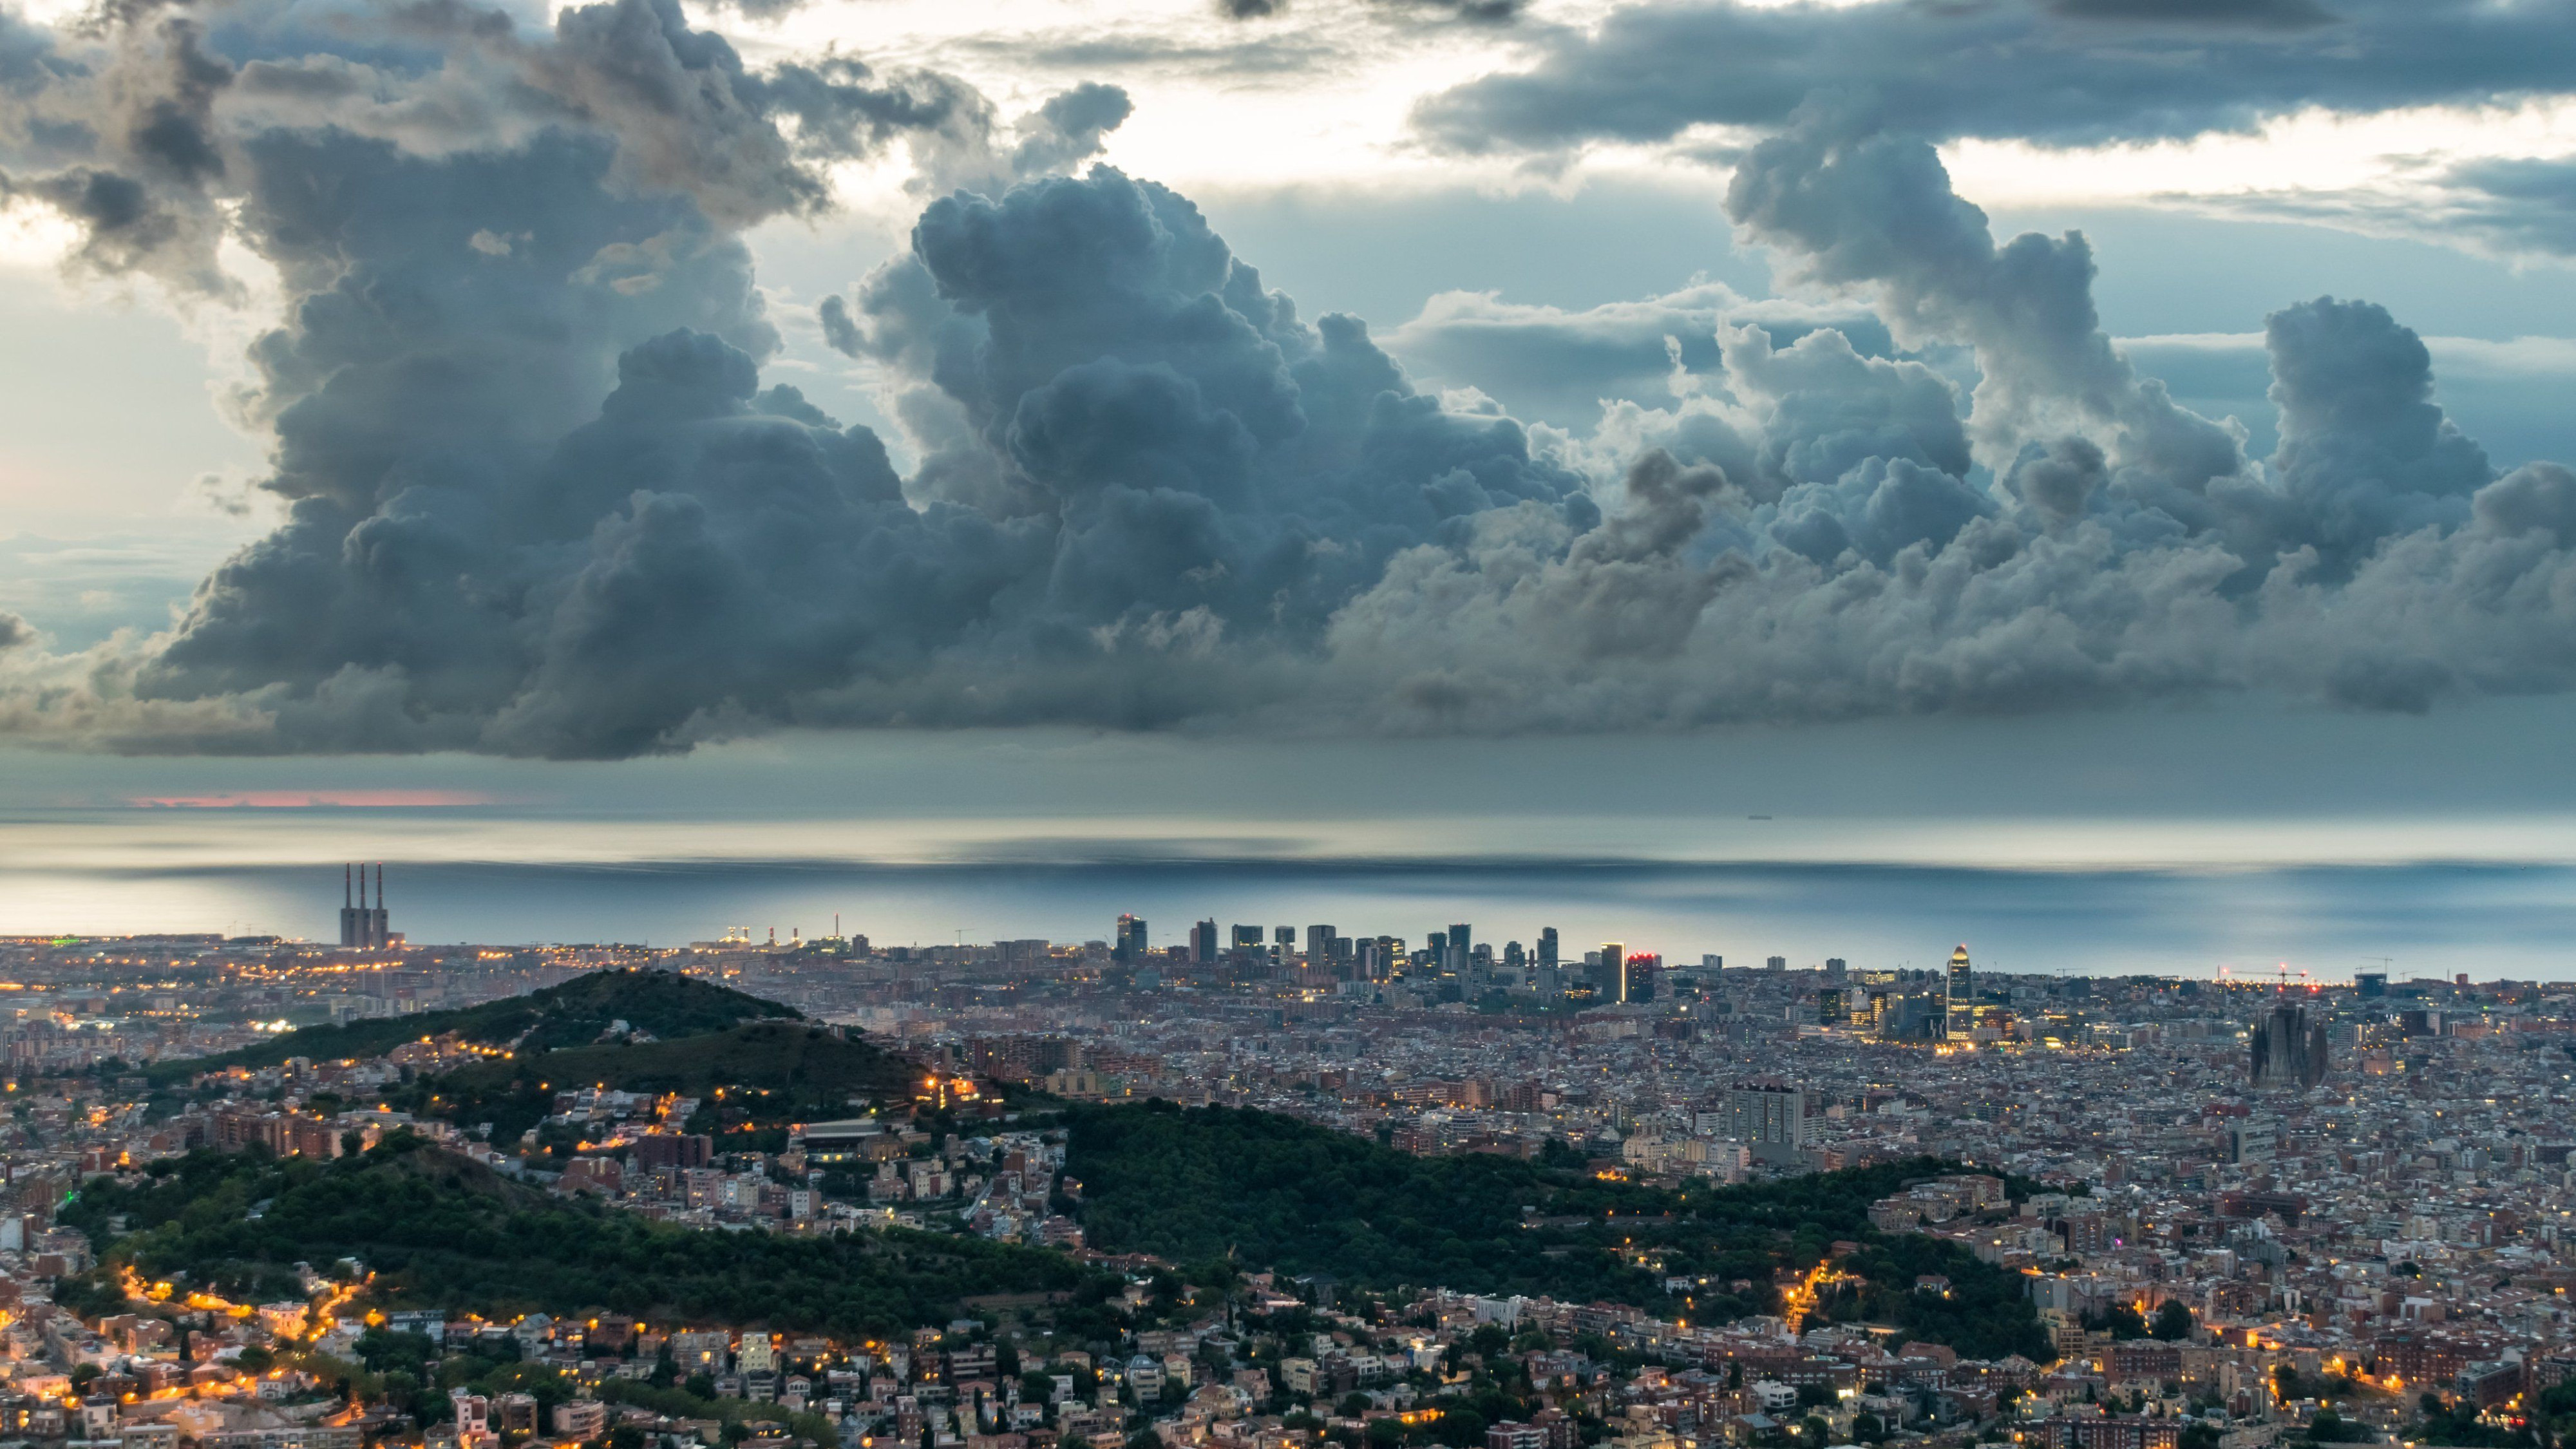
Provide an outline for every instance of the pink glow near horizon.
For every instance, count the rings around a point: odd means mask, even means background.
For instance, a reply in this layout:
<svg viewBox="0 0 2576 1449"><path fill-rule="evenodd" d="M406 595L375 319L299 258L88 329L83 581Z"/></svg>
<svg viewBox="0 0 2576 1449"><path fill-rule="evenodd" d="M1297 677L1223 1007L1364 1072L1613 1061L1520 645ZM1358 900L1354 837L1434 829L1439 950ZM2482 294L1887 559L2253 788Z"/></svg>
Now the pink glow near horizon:
<svg viewBox="0 0 2576 1449"><path fill-rule="evenodd" d="M304 791L264 790L192 796L147 796L130 798L128 805L145 808L207 809L408 808L468 807L497 803L497 797L482 792L438 789L363 789Z"/></svg>

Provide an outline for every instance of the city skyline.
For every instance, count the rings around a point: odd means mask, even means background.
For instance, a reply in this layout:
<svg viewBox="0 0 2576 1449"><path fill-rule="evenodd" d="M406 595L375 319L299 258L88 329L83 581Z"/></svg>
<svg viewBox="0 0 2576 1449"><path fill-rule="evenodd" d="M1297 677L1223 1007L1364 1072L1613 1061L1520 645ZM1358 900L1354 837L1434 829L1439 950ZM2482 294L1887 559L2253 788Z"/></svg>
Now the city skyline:
<svg viewBox="0 0 2576 1449"><path fill-rule="evenodd" d="M373 912L344 910L338 937L310 923L316 872L273 872L256 894L285 899L290 917L278 926L234 917L217 930L183 912L152 928L21 929L0 918L0 936L264 936L349 947L360 929L390 931L397 948L619 942L665 950L718 940L811 948L847 938L914 952L1011 944L1078 950L1088 942L1117 963L1196 950L1204 926L1217 956L1250 946L1276 959L1308 960L1326 930L1345 967L1402 952L1416 962L1459 923L1421 925L1461 913L1488 915L1473 941L1502 966L1516 945L1531 968L1552 943L1569 974L1616 941L1625 956L1693 969L1712 957L1738 968L1878 974L1902 971L1934 983L1936 997L1959 994L1965 943L1925 951L1920 917L1948 912L1972 877L1951 871L1823 873L1841 907L1804 900L1769 912L1743 910L1746 901L1779 894L1796 874L1765 867L1726 886L1735 908L1673 915L1675 888L1705 874L1688 866L1644 874L1628 863L1592 862L1577 867L1586 878L1636 873L1632 888L1568 896L1569 905L1532 912L1523 883L1558 879L1562 864L1526 865L1486 874L1448 864L1432 869L1412 905L1388 905L1388 866L1370 867L1356 893L1337 862L1286 868L1267 862L1200 862L1173 869L1203 884L1148 886L1177 905L1097 920L1098 902L1137 889L1118 880L1152 879L1154 872L1080 865L1043 867L1050 884L1035 886L1029 867L920 869L853 875L854 893L817 892L805 881L829 873L806 861L714 871L656 867L531 873L525 867L434 867L401 882L432 924L423 934L408 909L395 931ZM1963 995L1973 1000L1975 975L2134 976L2299 990L2376 982L2568 980L2548 942L2519 955L2493 949L2494 926L2470 914L2456 927L2470 945L2455 955L2403 960L2367 949L2333 958L2229 953L2194 959L2137 947L2167 921L2210 908L2134 899L2114 907L2139 925L2126 932L2027 936L2011 924L2034 898L2083 915L2063 898L2072 878L2012 879L1991 909L2005 952L1974 952ZM525 898L500 919L543 923L573 911L603 929L525 933L451 928L493 919L495 887L506 886ZM1210 895L1265 900L1258 922L1202 910ZM2385 898L2390 879L2374 872L2353 879L2353 901ZM1877 917L1867 928L1817 926L1864 901ZM694 917L680 902L696 895L729 909ZM1388 927L1314 925L1319 912ZM2307 908L2340 913L2353 907L2328 894ZM2125 874L2097 884L2135 892L2143 882ZM215 876L207 900L238 906ZM2192 878L2148 877L2170 891ZM746 898L789 909L739 909ZM1486 893L1457 895L1463 877Z"/></svg>

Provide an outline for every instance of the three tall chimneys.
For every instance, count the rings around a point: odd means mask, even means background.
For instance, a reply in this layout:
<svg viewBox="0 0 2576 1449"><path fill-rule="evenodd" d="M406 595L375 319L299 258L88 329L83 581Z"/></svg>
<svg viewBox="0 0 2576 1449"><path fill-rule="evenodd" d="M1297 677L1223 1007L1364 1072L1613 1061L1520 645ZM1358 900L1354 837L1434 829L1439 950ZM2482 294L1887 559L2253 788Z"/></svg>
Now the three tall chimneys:
<svg viewBox="0 0 2576 1449"><path fill-rule="evenodd" d="M345 948L375 950L390 946L393 942L387 909L384 903L383 869L381 863L376 865L375 905L367 906L367 879L365 865L344 866L344 904L340 914L340 945Z"/></svg>

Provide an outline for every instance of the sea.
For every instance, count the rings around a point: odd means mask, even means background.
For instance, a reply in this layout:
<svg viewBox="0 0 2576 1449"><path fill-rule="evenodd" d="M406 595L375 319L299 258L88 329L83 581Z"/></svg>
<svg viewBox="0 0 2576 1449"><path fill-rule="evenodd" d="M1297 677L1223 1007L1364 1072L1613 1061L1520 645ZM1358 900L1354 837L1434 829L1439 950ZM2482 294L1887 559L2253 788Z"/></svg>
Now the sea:
<svg viewBox="0 0 2576 1449"><path fill-rule="evenodd" d="M2264 827L2121 822L1728 821L1726 829L1497 821L1318 824L1264 836L1233 822L1046 821L740 821L462 817L434 807L291 809L238 807L0 813L0 936L198 932L329 939L349 862L381 863L393 926L416 943L684 945L746 932L755 940L862 934L879 947L1020 939L1107 940L1122 912L1145 917L1153 944L1180 944L1195 921L1421 940L1461 923L1498 949L1554 927L1569 957L1611 941L1679 963L1816 965L1840 957L1853 969L1930 968L1963 943L1986 971L2336 982L2366 969L2405 978L2576 980L2576 864L2497 851L2497 828L2464 822L2453 835L2415 823L2403 836L2430 854L2295 849ZM2371 826L2343 821L2313 828L2320 843L2387 838Z"/></svg>

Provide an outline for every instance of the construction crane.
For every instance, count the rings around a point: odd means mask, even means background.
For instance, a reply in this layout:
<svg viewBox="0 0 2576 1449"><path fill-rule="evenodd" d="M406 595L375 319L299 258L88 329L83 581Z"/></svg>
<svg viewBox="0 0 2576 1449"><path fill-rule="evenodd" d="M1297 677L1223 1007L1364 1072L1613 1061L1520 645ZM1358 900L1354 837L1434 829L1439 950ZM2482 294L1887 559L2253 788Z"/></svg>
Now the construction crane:
<svg viewBox="0 0 2576 1449"><path fill-rule="evenodd" d="M2307 969L2301 967L2294 972L2285 961L2277 965L2276 994L2286 995L2292 975L2296 975L2300 984L2311 995L2320 989Z"/></svg>

